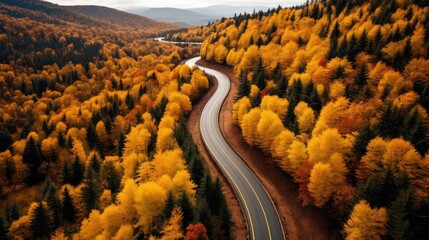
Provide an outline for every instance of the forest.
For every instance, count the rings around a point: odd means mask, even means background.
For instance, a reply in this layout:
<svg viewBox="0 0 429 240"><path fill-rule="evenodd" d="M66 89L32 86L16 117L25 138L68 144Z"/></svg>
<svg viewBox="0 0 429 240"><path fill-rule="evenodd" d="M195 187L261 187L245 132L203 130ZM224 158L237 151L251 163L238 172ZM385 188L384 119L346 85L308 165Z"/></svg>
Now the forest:
<svg viewBox="0 0 429 240"><path fill-rule="evenodd" d="M47 2L20 0L0 3L0 233L0 239L224 239L230 239L231 217L219 178L212 178L187 127L187 118L193 106L212 84L212 79L200 70L181 64L181 60L196 55L199 48L190 46L181 47L152 41L150 36L177 30L176 26L154 22L142 28L130 28L127 22L122 26L71 11Z"/></svg>
<svg viewBox="0 0 429 240"><path fill-rule="evenodd" d="M246 142L276 159L277 166L293 179L299 189L299 198L303 205L321 208L340 225L344 239L428 239L429 193L429 12L428 2L419 0L327 0L323 1L309 1L301 6L290 8L275 8L266 12L256 12L219 20L206 26L168 36L173 39L192 41L202 39L194 36L204 36L201 54L206 60L233 67L239 86L235 102L232 107L232 121L239 127Z"/></svg>

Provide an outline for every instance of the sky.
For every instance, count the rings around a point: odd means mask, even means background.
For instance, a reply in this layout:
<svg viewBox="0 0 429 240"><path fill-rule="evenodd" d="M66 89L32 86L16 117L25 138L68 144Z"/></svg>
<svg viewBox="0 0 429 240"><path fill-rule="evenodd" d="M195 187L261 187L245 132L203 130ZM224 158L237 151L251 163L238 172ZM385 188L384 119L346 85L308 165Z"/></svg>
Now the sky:
<svg viewBox="0 0 429 240"><path fill-rule="evenodd" d="M285 0L281 1L271 0L162 0L155 1L157 0L44 0L61 5L94 5L105 6L118 9L124 10L141 7L164 7L185 8L204 7L214 5L223 5L246 6L260 6L275 7L279 5L284 6L288 6L299 5L306 1L304 0Z"/></svg>

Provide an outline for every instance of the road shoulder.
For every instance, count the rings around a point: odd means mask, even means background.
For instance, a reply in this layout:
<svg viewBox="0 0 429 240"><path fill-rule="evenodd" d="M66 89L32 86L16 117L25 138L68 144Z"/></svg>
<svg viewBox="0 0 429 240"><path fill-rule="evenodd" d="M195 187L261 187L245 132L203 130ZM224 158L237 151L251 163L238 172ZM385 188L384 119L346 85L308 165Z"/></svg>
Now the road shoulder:
<svg viewBox="0 0 429 240"><path fill-rule="evenodd" d="M200 118L202 110L205 105L217 89L217 81L215 81L213 85L209 90L193 107L193 109L189 117L188 126L194 141L197 145L202 155L211 174L215 177L219 177L222 183L222 189L227 201L228 206L231 211L233 226L231 226L231 234L232 238L237 240L246 239L247 232L245 220L244 216L237 198L235 195L233 190L224 176L213 160L205 147L204 143L203 143L199 126L200 124Z"/></svg>
<svg viewBox="0 0 429 240"><path fill-rule="evenodd" d="M231 119L231 108L237 88L237 81L233 73L232 68L200 60L198 64L205 67L209 67L225 74L231 79L231 90L222 107L220 115L220 128L228 142L251 168L259 178L269 193L279 212L286 235L287 239L321 239L335 239L340 238L339 230L335 223L324 215L324 211L311 207L303 207L301 203L297 198L298 194L297 187L290 177L278 168L270 157L263 154L261 151L246 144L238 127L233 125Z"/></svg>

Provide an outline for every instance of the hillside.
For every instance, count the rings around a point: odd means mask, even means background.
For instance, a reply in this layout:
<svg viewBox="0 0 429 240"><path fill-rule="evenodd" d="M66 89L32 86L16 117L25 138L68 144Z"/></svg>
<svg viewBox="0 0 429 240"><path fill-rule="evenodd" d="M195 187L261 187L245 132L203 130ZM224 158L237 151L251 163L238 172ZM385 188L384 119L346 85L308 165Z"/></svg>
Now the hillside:
<svg viewBox="0 0 429 240"><path fill-rule="evenodd" d="M150 19L109 8L105 7L91 6L62 6L43 1L35 0L0 0L0 8L2 13L11 16L19 18L28 18L40 22L58 25L77 24L87 27L103 27L113 29L131 28L149 32L150 31L157 31L177 29L179 27L166 23L158 22Z"/></svg>
<svg viewBox="0 0 429 240"><path fill-rule="evenodd" d="M232 107L232 121L239 128L247 144L257 148L274 159L270 164L276 164L296 185L299 191L298 197L304 206L312 206L322 209L342 226L345 239L427 239L429 223L429 106L429 5L427 1L415 0L386 0L380 1L328 0L309 2L303 6L259 12L222 20L203 28L194 28L185 33L176 34L171 38L186 41L205 40L200 53L206 60L233 67L236 77L240 79L236 100Z"/></svg>
<svg viewBox="0 0 429 240"><path fill-rule="evenodd" d="M211 22L217 19L217 17L204 13L195 12L190 10L185 9L171 8L143 8L141 9L131 9L128 11L142 16L143 16L160 21L172 23L176 24L196 26L202 25L206 25L210 20Z"/></svg>
<svg viewBox="0 0 429 240"><path fill-rule="evenodd" d="M135 28L161 28L161 29L174 27L173 25L161 22L158 22L148 18L141 16L129 13L106 7L96 6L66 6L65 8L100 20L104 20L113 24Z"/></svg>

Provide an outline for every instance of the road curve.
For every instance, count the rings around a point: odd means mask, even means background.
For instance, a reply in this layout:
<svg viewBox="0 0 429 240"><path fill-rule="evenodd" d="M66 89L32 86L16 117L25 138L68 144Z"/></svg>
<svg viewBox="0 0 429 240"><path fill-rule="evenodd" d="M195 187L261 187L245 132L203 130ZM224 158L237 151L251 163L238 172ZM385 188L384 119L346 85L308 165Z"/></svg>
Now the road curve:
<svg viewBox="0 0 429 240"><path fill-rule="evenodd" d="M218 87L215 93L207 103L202 111L200 123L200 129L203 141L209 152L233 188L239 200L240 204L245 216L248 228L248 238L254 240L280 240L285 238L280 219L273 203L267 192L260 181L252 171L231 147L225 139L219 128L219 115L221 107L230 89L230 81L227 76L220 72L204 67L196 66L216 78L218 82ZM200 57L196 57L185 62L190 66L195 66Z"/></svg>

